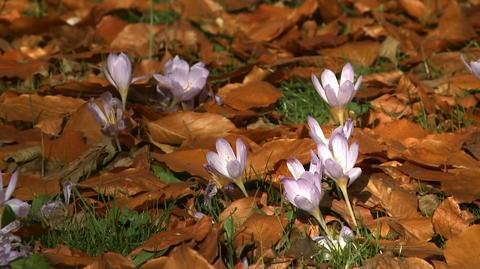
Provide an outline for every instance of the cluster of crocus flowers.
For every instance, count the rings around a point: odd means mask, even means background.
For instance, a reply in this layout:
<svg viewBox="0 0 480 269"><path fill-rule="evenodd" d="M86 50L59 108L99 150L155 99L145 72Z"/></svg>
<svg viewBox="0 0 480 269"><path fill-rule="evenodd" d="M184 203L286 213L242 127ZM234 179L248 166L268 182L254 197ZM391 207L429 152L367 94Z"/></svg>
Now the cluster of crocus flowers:
<svg viewBox="0 0 480 269"><path fill-rule="evenodd" d="M124 115L122 106L121 102L118 98L114 98L110 92L106 92L101 95L102 104L103 109L97 104L93 98L88 102L88 107L97 121L100 125L103 132L108 135L118 138L118 133L125 128ZM117 138L117 145L120 150L120 146Z"/></svg>
<svg viewBox="0 0 480 269"><path fill-rule="evenodd" d="M331 257L330 253L334 251L339 251L345 248L346 247L348 242L354 239L354 232L347 226L343 226L340 231L338 235L334 236L320 236L312 238L315 241L324 248L328 252L325 254L325 258L328 259Z"/></svg>
<svg viewBox="0 0 480 269"><path fill-rule="evenodd" d="M243 184L248 153L245 143L240 139L236 139L236 156L228 141L220 137L216 142L216 148L217 152L207 152L207 159L208 163L206 167L212 174L215 180L219 180L214 177L219 177L224 180L228 180L238 186L245 196L248 197L248 194Z"/></svg>
<svg viewBox="0 0 480 269"><path fill-rule="evenodd" d="M204 64L205 63L199 62L190 67L189 64L178 56L175 56L174 58L166 62L164 68L164 74L155 74L154 77L157 82L157 92L162 95L166 104L166 110L173 111L177 109L179 104L186 107L193 108L193 99L201 93L205 86L209 73Z"/></svg>
<svg viewBox="0 0 480 269"><path fill-rule="evenodd" d="M333 118L341 125L345 122L347 114L346 105L352 101L362 82L362 76L359 77L355 83L354 70L351 64L347 63L342 70L340 81L338 81L334 73L328 69L324 70L321 76L321 83L313 73L312 75L312 80L314 87L321 97L323 99L330 105Z"/></svg>

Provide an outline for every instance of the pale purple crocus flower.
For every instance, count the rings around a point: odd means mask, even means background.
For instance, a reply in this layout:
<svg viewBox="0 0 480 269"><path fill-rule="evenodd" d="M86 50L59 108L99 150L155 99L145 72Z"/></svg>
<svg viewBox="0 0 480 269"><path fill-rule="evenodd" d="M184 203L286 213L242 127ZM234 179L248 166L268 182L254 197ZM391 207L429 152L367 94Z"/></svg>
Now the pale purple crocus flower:
<svg viewBox="0 0 480 269"><path fill-rule="evenodd" d="M316 218L316 219L327 234L330 233L319 208L320 202L323 197L324 193L322 190L322 182L321 182L323 170L322 164L319 158L311 150L311 159L310 166L308 171L305 170L301 162L294 158L287 160L287 166L293 177L283 177L281 178L285 191L285 195L289 202L296 207L307 212Z"/></svg>
<svg viewBox="0 0 480 269"><path fill-rule="evenodd" d="M361 174L362 170L358 167L354 167L359 154L359 144L356 142L349 146L347 138L341 133L335 133L331 138L328 145L323 144L318 144L318 151L320 159L322 159L325 167L325 174L340 184L339 181L346 180L345 184L351 185Z"/></svg>
<svg viewBox="0 0 480 269"><path fill-rule="evenodd" d="M122 101L123 106L122 107L125 111L127 99L130 84L141 78L133 78L133 70L132 63L128 55L122 52L118 54L110 53L107 59L107 64L104 70L104 74L107 79L117 90L120 94Z"/></svg>
<svg viewBox="0 0 480 269"><path fill-rule="evenodd" d="M101 95L101 99L103 104L103 110L99 107L93 98L88 102L88 107L97 121L101 126L102 131L107 135L116 136L119 132L125 128L125 125L123 117L123 111L122 107L121 102L118 98L114 98L110 92L106 92Z"/></svg>
<svg viewBox="0 0 480 269"><path fill-rule="evenodd" d="M243 141L239 137L236 141L236 157L231 146L228 141L222 138L218 138L216 142L216 146L217 152L208 152L207 155L208 164L207 168L212 171L216 174L234 183L241 189L245 196L249 196L248 195L243 184L243 176L244 176L248 153L247 148Z"/></svg>
<svg viewBox="0 0 480 269"><path fill-rule="evenodd" d="M204 64L205 63L199 62L190 67L188 63L181 59L178 55L165 63L164 70L164 75L158 74L154 74L154 77L157 81L157 90L168 103L168 110L174 110L179 103L192 102L194 97L200 94L205 86L209 73Z"/></svg>
<svg viewBox="0 0 480 269"><path fill-rule="evenodd" d="M63 225L65 217L68 212L68 206L70 201L72 189L76 184L69 180L67 180L62 184L63 186L64 201L57 199L49 202L43 205L40 210L40 215L44 221L46 223L50 226L59 226Z"/></svg>
<svg viewBox="0 0 480 269"><path fill-rule="evenodd" d="M480 60L467 62L467 61L464 56L465 55L460 55L461 59L469 71L478 78L480 79Z"/></svg>
<svg viewBox="0 0 480 269"><path fill-rule="evenodd" d="M0 230L0 267L7 266L13 261L18 258L27 256L29 252L29 248L21 243L21 238L12 234L12 232L20 227L20 222L17 220L10 223L1 229Z"/></svg>
<svg viewBox="0 0 480 269"><path fill-rule="evenodd" d="M314 87L319 94L332 108L332 114L341 125L345 120L345 106L352 101L353 98L360 87L363 77L359 76L356 83L354 79L354 70L351 64L347 63L342 70L340 81L339 83L334 73L330 69L325 69L321 75L321 83L313 73L311 77Z"/></svg>
<svg viewBox="0 0 480 269"><path fill-rule="evenodd" d="M22 200L16 199L11 197L16 187L18 180L18 170L12 174L6 191L3 190L3 177L0 171L0 208L7 205L11 208L15 215L22 218L28 215L30 209L30 205Z"/></svg>
<svg viewBox="0 0 480 269"><path fill-rule="evenodd" d="M296 207L305 211L313 215L319 210L319 205L323 195L321 181L323 167L317 157L313 153L315 160L311 161L309 171L306 171L301 163L296 159L291 159L287 160L287 166L293 177L283 177L281 179L285 189L285 194L290 203Z"/></svg>
<svg viewBox="0 0 480 269"><path fill-rule="evenodd" d="M354 236L355 236L353 231L347 226L343 226L340 232L337 236L332 237L326 236L320 236L313 238L312 239L325 249L327 250L327 252L325 256L325 258L329 259L331 257L330 253L334 251L340 251L346 247L349 242L353 240Z"/></svg>
<svg viewBox="0 0 480 269"><path fill-rule="evenodd" d="M307 121L310 129L309 133L311 137L316 143L317 144L323 144L328 145L329 143L329 139L327 139L322 130L318 122L314 117L308 116L308 117ZM337 133L340 133L344 135L347 140L351 137L354 128L354 124L353 120L349 119L347 119L347 121L342 125L338 127L333 131L331 136L332 136Z"/></svg>
<svg viewBox="0 0 480 269"><path fill-rule="evenodd" d="M355 227L358 227L354 212L348 196L347 187L351 185L361 174L362 172L361 168L355 166L359 152L359 144L356 142L349 146L347 138L341 133L336 133L331 137L328 145L322 144L317 144L319 156L322 160L325 167L325 174L334 180L341 191L345 199L345 201Z"/></svg>

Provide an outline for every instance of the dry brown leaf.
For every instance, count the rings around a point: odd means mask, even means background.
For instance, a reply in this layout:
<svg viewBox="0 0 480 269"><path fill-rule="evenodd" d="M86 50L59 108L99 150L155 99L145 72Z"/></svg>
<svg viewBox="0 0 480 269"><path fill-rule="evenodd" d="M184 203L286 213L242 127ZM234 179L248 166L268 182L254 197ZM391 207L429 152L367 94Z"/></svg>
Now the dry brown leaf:
<svg viewBox="0 0 480 269"><path fill-rule="evenodd" d="M138 269L159 269L166 268L165 266L166 260L167 262L168 257L164 256L156 258L154 258L149 260Z"/></svg>
<svg viewBox="0 0 480 269"><path fill-rule="evenodd" d="M478 265L480 265L480 257L479 253L480 247L480 225L473 225L464 230L461 234L448 240L445 247L445 257L449 268L454 269L467 269L478 268Z"/></svg>
<svg viewBox="0 0 480 269"><path fill-rule="evenodd" d="M88 188L93 189L97 192L112 196L118 195L123 196L133 196L142 192L146 192L154 190L159 190L165 188L166 184L160 181L150 170L133 168L129 168L117 173L106 173L100 176L90 178L81 182L78 186L81 188Z"/></svg>
<svg viewBox="0 0 480 269"><path fill-rule="evenodd" d="M254 212L257 205L257 199L253 197L245 197L247 198L242 198L234 201L221 213L219 217L221 221L225 221L228 217L232 216L234 225L237 232L240 228Z"/></svg>
<svg viewBox="0 0 480 269"><path fill-rule="evenodd" d="M125 257L120 254L112 252L107 252L100 255L95 262L83 268L84 269L134 269L136 268L133 263L133 261L129 258Z"/></svg>
<svg viewBox="0 0 480 269"><path fill-rule="evenodd" d="M150 251L158 251L166 248L172 246L176 245L182 242L190 240L201 241L208 235L212 228L212 219L209 217L205 217L195 224L191 226L181 228L173 229L166 231L161 232L151 237L139 247L132 251L130 255L134 255L138 254L141 250ZM171 266L166 268L172 268Z"/></svg>
<svg viewBox="0 0 480 269"><path fill-rule="evenodd" d="M10 121L40 122L46 119L56 119L61 117L68 113L72 113L85 102L84 100L61 96L41 96L34 94L26 94L18 95L10 93L4 93L0 98L0 118Z"/></svg>
<svg viewBox="0 0 480 269"><path fill-rule="evenodd" d="M284 94L268 82L260 81L254 81L249 83L241 84L229 84L220 89L219 90L218 94L223 100L225 104L235 109L240 110L248 110L252 108L266 107L275 103Z"/></svg>
<svg viewBox="0 0 480 269"><path fill-rule="evenodd" d="M147 125L151 138L157 143L180 144L186 140L195 137L209 135L223 136L236 129L235 125L229 120L221 115L210 113L184 112L176 112L178 113L173 113L156 121L148 122Z"/></svg>
<svg viewBox="0 0 480 269"><path fill-rule="evenodd" d="M43 249L42 252L49 260L52 264L57 265L61 265L73 267L77 267L81 266L83 267L95 263L96 259L84 253L79 250L73 249L66 246L58 246L60 247L49 249Z"/></svg>
<svg viewBox="0 0 480 269"><path fill-rule="evenodd" d="M306 163L310 161L310 149L315 150L316 146L313 140L309 139L277 139L263 144L261 148L253 152L249 156L249 167L255 171L251 172L259 174L272 170L277 163L282 160L286 160L290 158L298 158L302 163Z"/></svg>
<svg viewBox="0 0 480 269"><path fill-rule="evenodd" d="M427 18L430 14L431 12L422 0L399 0L400 5L405 9L408 14L419 19L423 19Z"/></svg>
<svg viewBox="0 0 480 269"><path fill-rule="evenodd" d="M323 49L320 53L325 56L336 58L345 59L355 65L366 66L371 66L379 55L381 45L377 42L371 41L360 41L356 42L350 42L343 45L335 48Z"/></svg>
<svg viewBox="0 0 480 269"><path fill-rule="evenodd" d="M152 156L158 161L163 162L172 170L176 172L187 172L192 175L199 176L208 179L211 175L205 170L204 166L207 162L206 155L209 150L201 149L194 149L190 150L181 150L166 154L152 153Z"/></svg>
<svg viewBox="0 0 480 269"><path fill-rule="evenodd" d="M48 70L50 64L44 60L37 60L21 61L23 62L18 61L4 60L0 58L0 77L18 77L22 79L26 79L31 77L35 74L45 72Z"/></svg>
<svg viewBox="0 0 480 269"><path fill-rule="evenodd" d="M88 150L90 146L86 144L84 139L80 132L76 131L70 132L64 132L60 138L52 140L46 140L44 143L44 155L47 159L52 160L60 161L64 164L69 163L77 159Z"/></svg>
<svg viewBox="0 0 480 269"><path fill-rule="evenodd" d="M44 180L41 176L33 175L22 173L20 173L19 177L19 181L15 190L14 195L18 199L30 201L34 199L35 197L43 195L48 195L52 196L57 194L61 192L59 180Z"/></svg>
<svg viewBox="0 0 480 269"><path fill-rule="evenodd" d="M459 234L468 227L470 223L474 220L474 216L469 212L465 210L461 210L457 201L453 197L449 197L445 199L435 211L432 220L436 233L437 233L448 239L454 237Z"/></svg>
<svg viewBox="0 0 480 269"><path fill-rule="evenodd" d="M104 134L102 133L100 124L98 123L89 109L87 103L78 108L70 117L64 128L64 132L68 132L77 131L81 132L86 139L88 144L94 144L100 142L104 138Z"/></svg>
<svg viewBox="0 0 480 269"><path fill-rule="evenodd" d="M280 240L283 235L283 231L286 224L287 220L278 216L270 216L257 213L253 213L243 224L240 231L235 238L235 244L238 249L248 244L253 243L257 246L261 247L262 251L265 251L270 248L273 248L276 243Z"/></svg>
<svg viewBox="0 0 480 269"><path fill-rule="evenodd" d="M392 253L384 253L386 254L381 254L374 257L366 261L364 267L366 269L413 269L411 268L420 269L433 269L433 266L426 261L422 259L414 257L405 258L401 257L394 257Z"/></svg>
<svg viewBox="0 0 480 269"><path fill-rule="evenodd" d="M204 257L201 256L198 252L183 244L174 249L165 263L164 269L177 268L201 269L216 269L206 261Z"/></svg>

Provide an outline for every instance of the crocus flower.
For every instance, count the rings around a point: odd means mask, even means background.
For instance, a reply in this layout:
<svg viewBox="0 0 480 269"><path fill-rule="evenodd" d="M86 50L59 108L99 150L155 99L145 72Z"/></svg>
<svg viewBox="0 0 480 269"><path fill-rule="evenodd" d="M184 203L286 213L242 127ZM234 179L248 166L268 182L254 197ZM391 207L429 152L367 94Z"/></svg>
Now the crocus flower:
<svg viewBox="0 0 480 269"><path fill-rule="evenodd" d="M282 177L282 182L285 189L285 194L289 202L296 207L305 211L312 215L319 223L324 231L328 234L330 234L329 230L319 208L320 202L324 194L322 190L322 185L321 181L323 170L322 164L319 158L311 150L311 159L309 171L306 171L301 163L296 159L291 159L287 160L287 166L293 177Z"/></svg>
<svg viewBox="0 0 480 269"><path fill-rule="evenodd" d="M106 92L101 95L101 99L103 103L103 110L98 106L93 98L89 101L88 106L97 121L101 126L103 132L109 135L115 136L122 130L126 127L123 118L123 111L120 99L114 98L110 92Z"/></svg>
<svg viewBox="0 0 480 269"><path fill-rule="evenodd" d="M316 119L310 116L309 115L307 121L310 129L309 133L313 140L318 144L323 144L328 145L330 140L326 138L319 124ZM344 135L347 140L349 139L353 131L354 124L352 120L348 119L344 124L342 127L342 125L338 127L333 131L331 136L332 136L337 133L340 133Z"/></svg>
<svg viewBox="0 0 480 269"><path fill-rule="evenodd" d="M164 75L159 74L155 74L154 77L157 81L157 91L170 102L169 108L172 109L180 102L186 102L191 100L201 92L205 85L209 74L209 72L205 67L204 63L199 62L190 67L188 63L177 56L167 62L164 67Z"/></svg>
<svg viewBox="0 0 480 269"><path fill-rule="evenodd" d="M28 215L30 209L30 205L22 200L16 199L11 197L18 181L18 170L11 175L9 184L5 192L3 189L3 177L0 171L0 208L7 205L12 209L16 216L20 217L24 217Z"/></svg>
<svg viewBox="0 0 480 269"><path fill-rule="evenodd" d="M43 205L40 210L40 215L45 223L52 227L62 227L64 224L64 219L68 212L68 206L71 196L72 188L75 184L69 180L68 180L63 183L64 202L57 199L49 202Z"/></svg>
<svg viewBox="0 0 480 269"><path fill-rule="evenodd" d="M354 232L347 226L343 226L338 236L331 237L329 236L319 236L312 239L315 241L325 249L327 250L326 257L324 257L328 259L332 256L329 254L333 251L338 251L344 249L348 242L354 239Z"/></svg>
<svg viewBox="0 0 480 269"><path fill-rule="evenodd" d="M358 167L354 167L359 154L359 146L358 142L354 142L350 147L348 144L348 139L341 133L335 133L331 138L328 145L322 144L318 144L318 151L320 159L322 159L325 167L325 172L327 175L338 183L342 180L345 180L348 185L352 184L361 174L362 170Z"/></svg>
<svg viewBox="0 0 480 269"><path fill-rule="evenodd" d="M480 60L475 61L471 61L468 63L463 55L461 55L461 59L469 71L478 78L480 78Z"/></svg>
<svg viewBox="0 0 480 269"><path fill-rule="evenodd" d="M132 63L129 56L122 52L118 54L110 53L107 59L107 64L104 70L105 76L110 83L115 87L120 94L122 99L123 109L125 109L129 87L131 83L135 80L132 76Z"/></svg>
<svg viewBox="0 0 480 269"><path fill-rule="evenodd" d="M208 164L208 168L213 171L218 175L229 180L237 185L247 197L248 195L244 189L243 182L243 177L245 170L247 159L247 149L245 143L240 139L236 139L236 150L237 154L235 157L233 150L228 141L222 138L218 138L216 142L216 146L217 152L208 152L207 155Z"/></svg>
<svg viewBox="0 0 480 269"><path fill-rule="evenodd" d="M10 223L4 227L0 231L0 267L6 266L8 265L17 258L27 256L29 251L28 247L27 247L21 243L21 238L12 234L11 232L19 228L21 223L17 220Z"/></svg>
<svg viewBox="0 0 480 269"><path fill-rule="evenodd" d="M334 73L328 69L324 70L321 76L321 84L316 76L312 73L312 81L316 90L319 94L332 108L332 114L340 124L343 124L345 117L345 106L352 100L359 88L363 79L361 75L355 83L354 76L354 71L351 64L347 63L342 70L340 81L339 83Z"/></svg>
<svg viewBox="0 0 480 269"><path fill-rule="evenodd" d="M296 207L305 211L313 215L319 210L319 205L324 193L322 191L321 179L322 175L322 166L319 159L312 153L313 158L310 165L309 171L306 171L301 163L296 159L289 159L287 162L287 166L293 177L283 177L282 182L284 186L287 199Z"/></svg>

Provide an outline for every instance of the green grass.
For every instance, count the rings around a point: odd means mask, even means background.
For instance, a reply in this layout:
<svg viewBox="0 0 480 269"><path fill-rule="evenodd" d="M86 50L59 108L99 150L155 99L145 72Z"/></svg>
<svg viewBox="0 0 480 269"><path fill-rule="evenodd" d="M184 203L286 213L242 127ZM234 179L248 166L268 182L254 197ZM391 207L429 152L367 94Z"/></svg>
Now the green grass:
<svg viewBox="0 0 480 269"><path fill-rule="evenodd" d="M63 226L56 230L50 229L40 237L43 246L48 247L54 247L61 244L84 251L90 255L96 256L109 251L128 255L131 251L139 246L153 235L165 229L172 207L167 205L160 218L156 220L152 219L147 212L138 212L124 208L113 207L107 210L104 216L100 216L92 210L85 210L81 219L79 214L75 217L67 217L64 222Z"/></svg>
<svg viewBox="0 0 480 269"><path fill-rule="evenodd" d="M421 108L421 114L414 118L414 121L420 124L424 128L434 132L440 133L445 132L454 132L471 125L475 122L470 119L465 118L466 109L457 104L454 109L455 110L443 112L445 113L428 114L425 108L424 104L422 100L420 100Z"/></svg>
<svg viewBox="0 0 480 269"><path fill-rule="evenodd" d="M281 99L277 108L277 111L286 117L285 123L305 123L307 120L307 116L311 115L317 119L319 123L324 124L328 122L330 118L329 106L319 95L315 90L312 83L308 81L297 79L294 80L281 82L280 88L284 95Z"/></svg>
<svg viewBox="0 0 480 269"><path fill-rule="evenodd" d="M326 124L330 119L330 107L320 96L316 91L310 81L305 80L295 79L296 80L286 81L281 83L280 88L284 94L277 107L277 111L285 117L284 123L306 123L308 115L310 115L316 118L320 124ZM366 102L362 103L352 102L347 105L347 109L353 112L357 118L367 113L370 109L370 103Z"/></svg>

